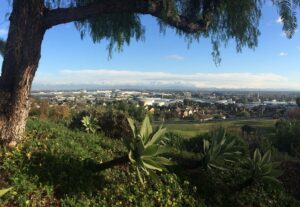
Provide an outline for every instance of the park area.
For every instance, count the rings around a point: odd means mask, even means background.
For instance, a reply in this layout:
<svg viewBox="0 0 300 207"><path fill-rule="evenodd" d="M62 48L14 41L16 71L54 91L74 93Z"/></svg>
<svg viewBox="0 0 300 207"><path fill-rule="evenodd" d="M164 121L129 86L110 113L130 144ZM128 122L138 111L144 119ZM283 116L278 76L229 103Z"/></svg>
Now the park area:
<svg viewBox="0 0 300 207"><path fill-rule="evenodd" d="M185 122L180 122L166 123L166 127L170 133L171 132L176 133L183 136L183 137L190 138L205 133L207 133L212 130L222 127L226 128L228 131L233 132L240 134L242 133L242 127L246 125L253 127L256 131L256 133L270 133L274 132L276 120L274 119L250 119L246 120L231 120L212 122L201 123Z"/></svg>

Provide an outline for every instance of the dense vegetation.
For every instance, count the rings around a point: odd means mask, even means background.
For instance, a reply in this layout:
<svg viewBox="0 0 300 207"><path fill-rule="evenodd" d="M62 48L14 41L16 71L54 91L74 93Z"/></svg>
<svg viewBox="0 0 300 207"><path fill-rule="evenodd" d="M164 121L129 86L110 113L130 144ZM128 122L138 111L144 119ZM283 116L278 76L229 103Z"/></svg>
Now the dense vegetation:
<svg viewBox="0 0 300 207"><path fill-rule="evenodd" d="M300 180L296 172L299 172L299 121L293 120L278 121L275 128L270 121L267 131L257 131L247 134L242 134L240 130L241 126L236 122L236 129L232 131L233 123L227 126L227 131L222 127L215 127L211 132L203 133L191 138L187 138L164 128L152 129L148 117L141 123L130 120L126 122L127 126L126 131L129 135L117 139L106 137L103 130L87 130L86 127L99 128L97 121L91 127L88 123L94 119L99 119L94 109L86 109L85 117L80 113L75 113L66 121L49 118L43 121L34 117L28 122L26 139L14 150L2 149L0 160L0 187L5 188L12 187L0 200L3 206L254 206L299 206L299 188ZM110 111L101 111L101 117L115 117ZM119 162L122 157L126 159ZM122 134L122 128L118 128Z"/></svg>

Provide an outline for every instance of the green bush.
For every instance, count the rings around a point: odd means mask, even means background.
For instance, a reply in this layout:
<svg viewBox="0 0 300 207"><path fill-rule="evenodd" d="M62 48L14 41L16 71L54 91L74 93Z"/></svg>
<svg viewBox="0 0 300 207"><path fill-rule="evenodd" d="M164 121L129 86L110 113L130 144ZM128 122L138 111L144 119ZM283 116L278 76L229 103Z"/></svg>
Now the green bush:
<svg viewBox="0 0 300 207"><path fill-rule="evenodd" d="M13 190L0 199L0 206L14 206L18 207L27 206L39 207L48 206L92 206L186 206L204 206L203 201L195 192L195 188L190 184L184 183L174 173L164 174L160 174L161 181L157 183L147 178L144 186L140 183L135 170L130 166L120 166L108 170L95 173L86 164L87 159L100 163L122 155L127 151L120 140L107 139L98 134L90 134L78 131L70 130L62 125L59 125L48 122L43 122L36 120L29 120L27 128L27 139L12 151L3 150L3 156L0 157L0 164L2 165L0 169L1 175L5 175L5 186L12 186Z"/></svg>
<svg viewBox="0 0 300 207"><path fill-rule="evenodd" d="M31 206L35 207L58 206L138 206L196 206L203 207L208 206L221 207L225 206L232 207L264 207L273 206L286 207L300 205L290 195L286 194L280 184L274 185L263 181L265 176L270 176L269 171L271 159L270 154L256 152L254 158L248 150L245 143L240 137L227 133L222 129L190 139L185 139L175 134L167 134L168 138L163 144L170 144L174 149L168 154L178 161L179 166L168 166L168 173L158 172L159 180L155 182L151 177L146 176L143 186L139 181L137 172L132 165L122 165L103 171L95 172L90 168L89 161L97 164L122 156L128 152L121 140L105 138L101 133L92 134L81 131L71 130L62 125L30 119L27 126L27 138L18 147L11 151L3 149L0 159L0 181L3 186L12 186L12 190L0 199L0 206ZM155 133L148 132L149 137L154 137ZM248 182L249 178L256 182ZM234 159L230 155L237 155ZM235 154L236 150L242 153ZM251 179L254 174L256 179ZM262 160L268 160L267 164ZM135 135L140 136L143 132Z"/></svg>
<svg viewBox="0 0 300 207"><path fill-rule="evenodd" d="M95 126L96 127L94 127L97 132L103 133L108 137L118 139L119 139L132 136L131 132L129 124L128 126L127 118L125 114L121 112L113 110L100 110L92 109L88 111L82 111L73 115L73 117L70 122L69 127L72 129L77 129L82 131L86 131L86 127L84 125L82 121L84 117L90 117L91 121L92 119Z"/></svg>
<svg viewBox="0 0 300 207"><path fill-rule="evenodd" d="M276 123L276 133L272 140L275 147L281 151L286 152L290 155L294 157L300 158L300 121L298 120L282 120Z"/></svg>
<svg viewBox="0 0 300 207"><path fill-rule="evenodd" d="M277 179L281 172L277 170L277 164L273 165L273 159L271 159L271 154L270 143L261 143L266 153L262 154L256 149L253 157L244 140L237 136L229 133L225 134L224 129L220 128L212 132L190 139L186 139L177 135L171 134L168 143L178 150L175 154L176 161L182 166L175 170L182 179L190 179L191 183L197 187L199 196L205 198L205 202L211 206L260 206L292 206L296 201L294 198L286 193Z"/></svg>

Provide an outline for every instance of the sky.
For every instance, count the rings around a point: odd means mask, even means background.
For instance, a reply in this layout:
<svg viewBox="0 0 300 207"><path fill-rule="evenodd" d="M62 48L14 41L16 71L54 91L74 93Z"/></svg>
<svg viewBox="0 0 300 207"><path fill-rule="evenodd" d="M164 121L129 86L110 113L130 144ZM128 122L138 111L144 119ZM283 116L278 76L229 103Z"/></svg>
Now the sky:
<svg viewBox="0 0 300 207"><path fill-rule="evenodd" d="M240 53L236 53L234 41L230 41L228 45L220 48L222 61L219 66L216 66L211 55L212 47L209 39L202 39L198 42L194 42L188 47L184 38L177 36L172 29L168 29L165 35L161 34L155 19L150 16L141 16L142 22L146 30L145 41L137 42L133 39L130 45L125 47L122 53L114 52L112 59L108 59L107 43L104 39L101 43L94 44L90 37L81 38L73 23L57 26L47 31L42 46L42 55L34 81L33 88L59 87L92 85L96 87L124 87L171 88L187 88L202 89L206 88L235 89L300 90L300 35L298 31L291 39L287 39L282 30L282 24L276 9L268 2L263 9L263 15L260 22L261 35L259 39L258 47L254 50L246 48ZM5 13L10 10L7 1L0 0L0 38L6 39L10 21L4 19ZM3 60L0 56L0 65Z"/></svg>

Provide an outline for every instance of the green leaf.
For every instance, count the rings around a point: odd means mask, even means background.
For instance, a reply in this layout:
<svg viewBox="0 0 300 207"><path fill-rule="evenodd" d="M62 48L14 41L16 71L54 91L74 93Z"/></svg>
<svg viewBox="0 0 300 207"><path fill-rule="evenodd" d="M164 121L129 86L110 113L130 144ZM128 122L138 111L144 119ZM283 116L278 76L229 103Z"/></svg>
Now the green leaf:
<svg viewBox="0 0 300 207"><path fill-rule="evenodd" d="M209 165L210 167L224 171L225 171L229 170L225 168L211 163Z"/></svg>
<svg viewBox="0 0 300 207"><path fill-rule="evenodd" d="M11 188L8 188L0 190L0 197L2 197L3 196L11 190L12 190L12 186Z"/></svg>
<svg viewBox="0 0 300 207"><path fill-rule="evenodd" d="M270 174L270 176L277 178L283 174L283 171L281 170L275 169L274 168Z"/></svg>
<svg viewBox="0 0 300 207"><path fill-rule="evenodd" d="M268 150L263 156L261 161L262 163L263 164L264 164L271 161L271 150Z"/></svg>
<svg viewBox="0 0 300 207"><path fill-rule="evenodd" d="M176 164L175 162L171 161L171 160L164 157L159 156L157 157L153 157L152 160L160 164L160 165L164 165L169 166Z"/></svg>
<svg viewBox="0 0 300 207"><path fill-rule="evenodd" d="M261 161L261 154L259 150L260 149L256 149L254 153L254 162L257 163Z"/></svg>
<svg viewBox="0 0 300 207"><path fill-rule="evenodd" d="M139 179L143 186L144 184L145 183L140 171L138 167L136 167L137 172L138 176Z"/></svg>
<svg viewBox="0 0 300 207"><path fill-rule="evenodd" d="M153 171L149 171L150 174L149 175L151 178L155 183L159 183L160 181L160 179L158 175L154 172Z"/></svg>
<svg viewBox="0 0 300 207"><path fill-rule="evenodd" d="M136 161L133 155L133 152L130 150L128 154L128 155L130 162L134 163L132 164L136 163Z"/></svg>
<svg viewBox="0 0 300 207"><path fill-rule="evenodd" d="M280 168L281 164L281 162L274 162L272 163L273 165L274 170L275 169Z"/></svg>
<svg viewBox="0 0 300 207"><path fill-rule="evenodd" d="M139 154L141 156L145 148L143 143L140 137L137 137L137 139L134 145L135 148L134 148L137 154Z"/></svg>
<svg viewBox="0 0 300 207"><path fill-rule="evenodd" d="M150 120L148 116L146 116L143 121L140 131L140 134L142 139L144 143L147 143L149 137L152 133L153 130L151 125Z"/></svg>
<svg viewBox="0 0 300 207"><path fill-rule="evenodd" d="M210 144L209 141L208 141L204 139L203 142L203 152L206 153L209 148Z"/></svg>
<svg viewBox="0 0 300 207"><path fill-rule="evenodd" d="M264 175L269 175L272 171L272 167L273 169L272 163L267 163L269 164L265 164L261 166L261 173Z"/></svg>
<svg viewBox="0 0 300 207"><path fill-rule="evenodd" d="M162 168L156 163L151 160L147 160L143 159L143 163L144 167L145 167L152 170L156 170L162 172L163 170L163 168Z"/></svg>
<svg viewBox="0 0 300 207"><path fill-rule="evenodd" d="M170 153L173 151L173 148L172 148L168 146L159 146L157 153L154 155L160 155Z"/></svg>
<svg viewBox="0 0 300 207"><path fill-rule="evenodd" d="M282 182L277 179L273 177L269 176L264 176L262 179L264 182L272 184L277 184L275 185L282 184L280 183Z"/></svg>
<svg viewBox="0 0 300 207"><path fill-rule="evenodd" d="M166 128L162 128L160 129L153 135L151 139L149 139L145 146L147 147L148 146L153 144L157 144L159 142L163 139L166 132Z"/></svg>
<svg viewBox="0 0 300 207"><path fill-rule="evenodd" d="M144 156L155 156L159 148L159 147L158 145L154 145L154 144L147 147L146 145L145 149L142 154Z"/></svg>
<svg viewBox="0 0 300 207"><path fill-rule="evenodd" d="M129 118L127 118L128 122L134 136L136 136L136 129L135 124L133 119Z"/></svg>

